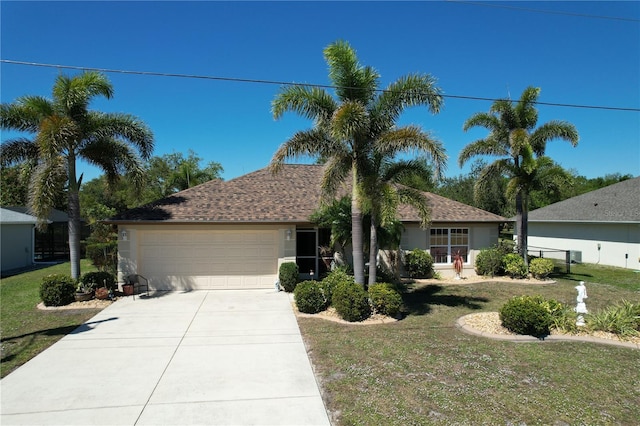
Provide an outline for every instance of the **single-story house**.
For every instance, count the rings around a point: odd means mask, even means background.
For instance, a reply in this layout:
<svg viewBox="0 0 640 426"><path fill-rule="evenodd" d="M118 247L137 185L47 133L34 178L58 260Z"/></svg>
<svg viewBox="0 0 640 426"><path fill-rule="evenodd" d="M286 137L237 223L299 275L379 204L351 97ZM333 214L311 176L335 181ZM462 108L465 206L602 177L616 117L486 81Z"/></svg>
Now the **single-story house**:
<svg viewBox="0 0 640 426"><path fill-rule="evenodd" d="M323 165L285 165L275 176L266 168L227 181L213 180L144 206L129 210L106 222L118 225L119 283L129 274L136 273L148 278L150 287L161 290L188 289L272 288L277 279L279 265L285 262L297 262L302 276L318 278L325 267L319 247L328 245L331 230L318 228L308 220L311 213L318 208L321 198L320 184L323 172ZM403 205L398 213L405 227L401 247L405 249L419 248L431 251L435 258L436 268L444 274L453 274L451 255L460 250L465 262L465 273L473 274L473 264L477 251L498 242L499 224L508 220L503 217L426 192L432 211L432 223L430 229L420 229L417 211Z"/></svg>
<svg viewBox="0 0 640 426"><path fill-rule="evenodd" d="M0 268L2 273L9 271L27 267L33 264L34 230L37 220L34 216L4 208L0 208Z"/></svg>
<svg viewBox="0 0 640 426"><path fill-rule="evenodd" d="M636 177L556 203L530 212L528 220L528 241L529 255L542 250L544 257L565 259L565 251L570 251L571 261L606 265L640 270L640 177ZM561 250L556 252L548 250Z"/></svg>
<svg viewBox="0 0 640 426"><path fill-rule="evenodd" d="M64 212L53 208L47 219L47 229L41 232L35 228L38 219L30 213L26 206L7 206L1 208L0 222L1 228L1 241L2 263L1 268L3 272L26 267L35 263L65 261L69 261L68 224L68 215ZM88 226L83 226L81 238L86 238L89 234Z"/></svg>

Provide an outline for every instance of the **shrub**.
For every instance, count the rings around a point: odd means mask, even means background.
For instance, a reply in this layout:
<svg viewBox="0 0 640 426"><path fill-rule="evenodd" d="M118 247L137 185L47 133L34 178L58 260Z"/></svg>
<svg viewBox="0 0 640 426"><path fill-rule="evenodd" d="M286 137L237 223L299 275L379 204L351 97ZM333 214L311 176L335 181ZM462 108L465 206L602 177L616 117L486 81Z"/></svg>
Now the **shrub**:
<svg viewBox="0 0 640 426"><path fill-rule="evenodd" d="M558 309L562 306L554 301L549 301L549 306L544 305L545 300L539 297L523 296L511 298L500 310L500 318L503 326L514 333L541 337L549 334L551 326L553 322L553 316L549 309Z"/></svg>
<svg viewBox="0 0 640 426"><path fill-rule="evenodd" d="M325 297L327 301L327 305L332 305L332 299L334 290L339 283L344 282L355 282L352 276L348 275L346 269L342 268L337 268L332 271L322 280L321 285Z"/></svg>
<svg viewBox="0 0 640 426"><path fill-rule="evenodd" d="M293 262L286 262L282 263L279 269L279 282L283 289L287 292L293 292L298 282L299 273L299 269L297 264Z"/></svg>
<svg viewBox="0 0 640 426"><path fill-rule="evenodd" d="M553 271L554 265L552 259L537 258L533 258L530 263L529 268L530 273L537 279L543 279L547 277Z"/></svg>
<svg viewBox="0 0 640 426"><path fill-rule="evenodd" d="M503 256L497 248L491 248L480 251L476 257L475 266L476 273L479 275L491 276L500 275L502 271L502 258Z"/></svg>
<svg viewBox="0 0 640 426"><path fill-rule="evenodd" d="M47 306L63 306L73 302L75 299L76 285L74 280L70 276L62 274L53 274L43 277L40 289L40 296L46 307Z"/></svg>
<svg viewBox="0 0 640 426"><path fill-rule="evenodd" d="M341 281L335 288L333 294L332 303L339 315L345 320L351 322L361 321L369 317L371 313L371 307L370 307L367 293L362 286L352 281Z"/></svg>
<svg viewBox="0 0 640 426"><path fill-rule="evenodd" d="M509 253L503 257L502 261L503 267L505 271L510 277L515 278L521 278L526 276L526 267L523 258L517 254L513 253Z"/></svg>
<svg viewBox="0 0 640 426"><path fill-rule="evenodd" d="M406 254L405 266L410 277L415 278L430 278L433 274L433 258L428 252L419 249L415 249Z"/></svg>
<svg viewBox="0 0 640 426"><path fill-rule="evenodd" d="M395 290L393 285L385 283L377 283L369 286L369 295L374 311L380 314L394 317L399 313L402 302L402 298L399 292Z"/></svg>
<svg viewBox="0 0 640 426"><path fill-rule="evenodd" d="M107 289L112 291L116 289L116 281L114 275L109 272L103 271L96 271L94 272L89 272L83 275L80 281L85 285L89 285L93 288L106 287Z"/></svg>
<svg viewBox="0 0 640 426"><path fill-rule="evenodd" d="M327 301L324 295L324 293L319 283L315 281L305 281L298 284L297 285L294 290L294 299L299 311L305 313L314 314L326 309L327 305Z"/></svg>
<svg viewBox="0 0 640 426"><path fill-rule="evenodd" d="M591 315L586 316L587 327L592 330L608 332L616 334L620 336L629 337L640 335L640 304L634 304L624 300L622 302L607 308Z"/></svg>

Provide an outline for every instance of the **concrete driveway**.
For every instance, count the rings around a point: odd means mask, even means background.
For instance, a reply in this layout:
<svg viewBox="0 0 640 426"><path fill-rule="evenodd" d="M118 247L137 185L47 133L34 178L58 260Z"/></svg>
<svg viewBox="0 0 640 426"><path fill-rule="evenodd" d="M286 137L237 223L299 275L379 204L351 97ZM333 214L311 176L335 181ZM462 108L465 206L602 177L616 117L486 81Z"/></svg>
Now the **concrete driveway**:
<svg viewBox="0 0 640 426"><path fill-rule="evenodd" d="M247 425L328 425L329 421L287 294L264 290L228 291L168 292L152 298L123 298L110 306L72 333L0 381L1 424L128 425Z"/></svg>

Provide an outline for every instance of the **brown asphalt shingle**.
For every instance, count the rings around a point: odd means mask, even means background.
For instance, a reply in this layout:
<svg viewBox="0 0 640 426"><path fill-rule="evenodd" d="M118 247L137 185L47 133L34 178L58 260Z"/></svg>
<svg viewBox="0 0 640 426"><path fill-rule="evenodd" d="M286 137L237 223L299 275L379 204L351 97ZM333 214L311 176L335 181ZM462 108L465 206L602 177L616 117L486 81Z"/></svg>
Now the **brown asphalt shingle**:
<svg viewBox="0 0 640 426"><path fill-rule="evenodd" d="M227 181L213 180L180 192L148 205L129 210L113 218L110 222L130 222L215 223L282 223L307 222L310 215L318 207L321 197L320 184L324 167L317 165L285 165L275 176L266 168ZM426 193L432 209L432 222L504 222L506 218L430 193ZM419 218L415 210L407 206L402 206L399 212L401 219L408 222L418 222ZM349 194L349 189L345 186L344 193Z"/></svg>

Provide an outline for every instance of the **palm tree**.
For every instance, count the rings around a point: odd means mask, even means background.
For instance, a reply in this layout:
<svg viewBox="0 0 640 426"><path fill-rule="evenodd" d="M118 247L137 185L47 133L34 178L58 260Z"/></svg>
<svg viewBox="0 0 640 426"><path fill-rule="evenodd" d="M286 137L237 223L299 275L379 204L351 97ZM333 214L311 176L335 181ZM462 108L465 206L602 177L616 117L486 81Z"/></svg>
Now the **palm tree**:
<svg viewBox="0 0 640 426"><path fill-rule="evenodd" d="M141 185L144 179L144 171L141 159L148 159L153 149L153 135L149 128L134 116L120 113L104 113L88 109L90 101L99 96L109 99L113 96L113 87L104 74L96 72L87 72L71 77L60 75L55 80L51 99L38 96L24 96L9 104L2 104L0 108L0 127L34 134L33 140L21 137L6 141L0 147L0 155L3 164L30 162L35 166L30 182L29 208L39 220L39 228L45 227L47 217L57 196L66 191L68 203L71 276L76 280L80 275L80 213L79 190L82 183L82 174L77 177L76 160L81 159L103 170L108 182L115 183L121 173L126 173L132 182Z"/></svg>
<svg viewBox="0 0 640 426"><path fill-rule="evenodd" d="M414 160L393 161L383 154L382 147L377 147L364 176L362 184L363 192L366 196L363 201L365 211L369 212L371 218L369 252L369 285L376 283L378 244L378 228L385 228L397 221L396 216L399 204L407 204L413 206L418 212L421 219L421 226L426 227L430 219L430 210L424 193L422 191L400 184L413 178L427 180L432 172L424 161ZM437 141L433 141L433 152L432 157L444 160L444 156L440 145Z"/></svg>
<svg viewBox="0 0 640 426"><path fill-rule="evenodd" d="M518 251L527 263L527 249L529 198L537 176L538 162L545 152L547 142L554 139L561 139L569 142L573 147L577 145L579 137L575 126L567 122L553 120L536 128L538 113L535 106L540 92L539 88L527 87L517 102L502 99L494 102L488 113L476 113L465 122L463 128L466 131L474 127L483 127L490 131L486 138L477 140L464 147L458 157L460 167L473 156L493 156L499 158L482 169L474 188L475 193L480 193L492 180L505 176L509 179L506 191L508 197L515 197L516 205L516 219L518 230Z"/></svg>
<svg viewBox="0 0 640 426"><path fill-rule="evenodd" d="M351 174L352 184L352 244L354 277L357 283L364 284L364 264L361 196L359 186L366 163L373 150L373 142L386 136L390 147L400 150L410 144L418 145L427 143L422 138L414 139L415 133L410 131L415 126L408 126L405 133L393 127L400 114L405 108L416 105L427 105L432 112L437 113L442 105L442 97L433 77L426 75L410 75L399 79L379 95L379 75L372 67L360 65L355 52L348 43L339 40L325 48L324 56L329 66L329 77L335 89L336 99L323 89L306 86L288 86L277 95L272 104L273 115L277 119L290 110L315 121L313 128L296 133L277 150L271 162L271 170L276 173L286 159L306 155L326 159L325 171L321 185L325 194L332 195Z"/></svg>

